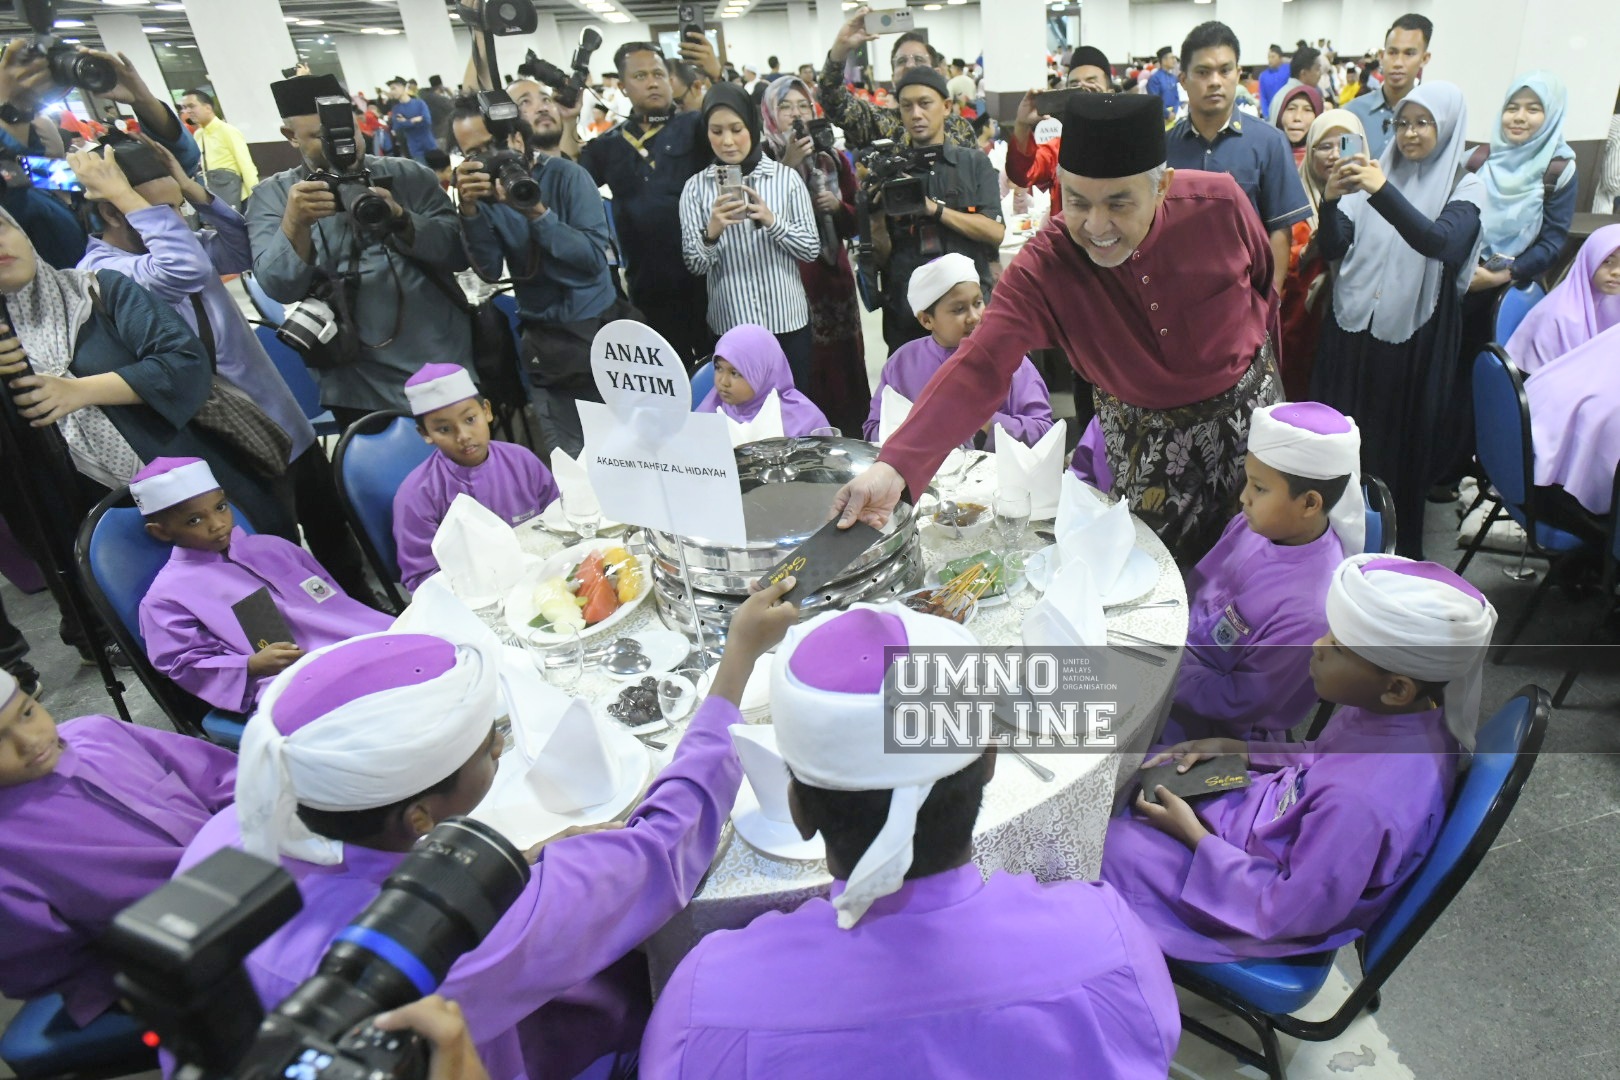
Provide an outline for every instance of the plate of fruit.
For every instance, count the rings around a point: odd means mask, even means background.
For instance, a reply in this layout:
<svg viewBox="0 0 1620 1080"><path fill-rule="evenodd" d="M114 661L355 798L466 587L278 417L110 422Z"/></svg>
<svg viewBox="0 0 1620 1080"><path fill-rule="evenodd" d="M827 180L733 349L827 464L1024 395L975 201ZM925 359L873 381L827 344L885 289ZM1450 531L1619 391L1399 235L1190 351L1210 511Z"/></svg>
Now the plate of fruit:
<svg viewBox="0 0 1620 1080"><path fill-rule="evenodd" d="M574 546L545 561L537 575L529 576L505 596L504 614L508 629L520 639L540 645L562 642L571 630L583 638L613 629L640 605L651 590L646 569L636 555L612 541L591 541Z"/></svg>

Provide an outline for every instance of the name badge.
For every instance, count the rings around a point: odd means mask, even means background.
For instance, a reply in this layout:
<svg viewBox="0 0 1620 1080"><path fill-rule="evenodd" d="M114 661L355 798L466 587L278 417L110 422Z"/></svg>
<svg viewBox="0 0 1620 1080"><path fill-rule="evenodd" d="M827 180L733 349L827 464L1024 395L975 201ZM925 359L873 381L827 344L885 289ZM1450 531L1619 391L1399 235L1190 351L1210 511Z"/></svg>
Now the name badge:
<svg viewBox="0 0 1620 1080"><path fill-rule="evenodd" d="M1300 775L1296 773L1289 781L1279 797L1276 807L1273 820L1277 820L1283 817L1298 801L1302 781Z"/></svg>
<svg viewBox="0 0 1620 1080"><path fill-rule="evenodd" d="M335 589L317 576L312 576L300 583L302 589L313 599L320 604L336 595Z"/></svg>
<svg viewBox="0 0 1620 1080"><path fill-rule="evenodd" d="M1229 650L1239 643L1240 639L1250 634L1253 630L1243 619L1236 609L1235 604L1229 604L1225 609L1222 616L1210 633L1215 644L1224 650Z"/></svg>
<svg viewBox="0 0 1620 1080"><path fill-rule="evenodd" d="M535 517L538 512L537 510L529 510L520 513L512 517L509 523L514 526L527 521Z"/></svg>

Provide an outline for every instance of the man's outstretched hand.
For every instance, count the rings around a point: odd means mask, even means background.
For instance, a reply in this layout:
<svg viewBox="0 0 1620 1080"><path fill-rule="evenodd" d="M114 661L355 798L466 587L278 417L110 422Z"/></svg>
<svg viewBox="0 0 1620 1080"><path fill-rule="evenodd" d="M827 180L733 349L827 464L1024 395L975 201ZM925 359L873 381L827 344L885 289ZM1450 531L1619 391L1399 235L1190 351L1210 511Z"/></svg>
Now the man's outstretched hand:
<svg viewBox="0 0 1620 1080"><path fill-rule="evenodd" d="M834 499L830 516L838 518L840 528L847 528L859 520L879 529L885 526L904 493L905 481L898 471L886 463L879 461L841 488Z"/></svg>

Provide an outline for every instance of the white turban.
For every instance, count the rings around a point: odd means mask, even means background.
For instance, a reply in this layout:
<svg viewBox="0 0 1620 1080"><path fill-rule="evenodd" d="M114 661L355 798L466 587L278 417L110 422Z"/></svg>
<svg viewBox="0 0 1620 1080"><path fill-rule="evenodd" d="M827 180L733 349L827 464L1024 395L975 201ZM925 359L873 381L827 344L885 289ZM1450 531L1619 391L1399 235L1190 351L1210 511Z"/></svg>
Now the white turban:
<svg viewBox="0 0 1620 1080"><path fill-rule="evenodd" d="M10 672L0 669L0 710L11 703L12 699L20 690L20 685L17 680Z"/></svg>
<svg viewBox="0 0 1620 1080"><path fill-rule="evenodd" d="M333 813L383 807L415 795L450 777L480 748L501 712L499 653L476 644L455 645L439 637L391 631L361 636L308 653L274 680L245 728L239 755L236 800L244 847L249 853L272 859L282 855L329 866L342 862L342 844L312 833L296 815L298 804Z"/></svg>
<svg viewBox="0 0 1620 1080"><path fill-rule="evenodd" d="M972 259L964 254L952 253L937 258L914 271L908 283L907 299L912 312L919 314L932 306L958 284L969 282L979 284L981 279Z"/></svg>
<svg viewBox="0 0 1620 1080"><path fill-rule="evenodd" d="M1484 661L1497 619L1496 611L1479 591L1450 570L1433 563L1371 553L1348 557L1335 571L1325 603L1329 630L1347 649L1385 671L1422 681L1446 683L1444 711L1447 727L1462 747L1472 751L1478 722Z"/></svg>
<svg viewBox="0 0 1620 1080"><path fill-rule="evenodd" d="M1350 479L1342 496L1328 512L1330 527L1340 539L1345 556L1360 554L1365 550L1365 502L1361 488L1360 465L1361 436L1354 421L1326 405L1308 402L1288 403L1258 408L1252 413L1247 449L1265 464L1281 472L1316 480L1331 480L1348 475Z"/></svg>
<svg viewBox="0 0 1620 1080"><path fill-rule="evenodd" d="M949 620L913 612L898 603L855 606L845 612L830 612L793 628L777 651L772 671L771 708L780 753L794 776L808 786L837 791L891 790L888 819L850 873L844 892L834 900L840 928L852 928L875 900L900 890L912 862L917 814L936 781L963 770L981 755L983 751L886 753L882 676L884 647L928 649L979 644L970 632Z"/></svg>

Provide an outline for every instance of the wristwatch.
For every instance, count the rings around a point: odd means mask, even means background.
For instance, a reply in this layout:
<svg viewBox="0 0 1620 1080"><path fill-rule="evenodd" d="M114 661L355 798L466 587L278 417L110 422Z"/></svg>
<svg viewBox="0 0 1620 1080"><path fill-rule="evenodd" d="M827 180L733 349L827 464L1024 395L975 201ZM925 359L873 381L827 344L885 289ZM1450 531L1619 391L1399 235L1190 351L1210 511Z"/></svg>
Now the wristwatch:
<svg viewBox="0 0 1620 1080"><path fill-rule="evenodd" d="M0 105L0 121L10 124L27 124L33 121L38 111L37 105L25 111L16 107L13 103L9 102Z"/></svg>
<svg viewBox="0 0 1620 1080"><path fill-rule="evenodd" d="M933 217L936 222L942 223L943 219L943 214L947 208L940 200L935 200L936 204L936 208Z"/></svg>

